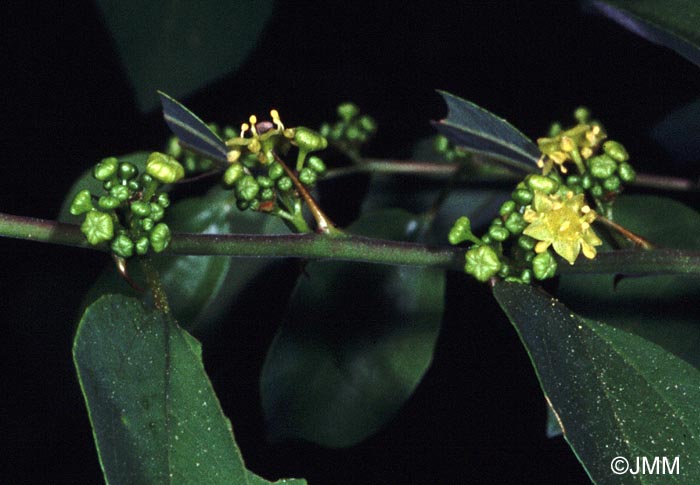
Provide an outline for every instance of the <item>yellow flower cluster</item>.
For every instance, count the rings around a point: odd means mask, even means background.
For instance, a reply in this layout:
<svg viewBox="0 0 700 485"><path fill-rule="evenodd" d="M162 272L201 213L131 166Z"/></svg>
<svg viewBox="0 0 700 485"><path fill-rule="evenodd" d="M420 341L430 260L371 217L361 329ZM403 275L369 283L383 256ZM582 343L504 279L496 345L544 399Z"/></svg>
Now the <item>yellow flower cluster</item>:
<svg viewBox="0 0 700 485"><path fill-rule="evenodd" d="M544 155L538 162L538 166L543 169L543 173L547 175L556 163L562 173L567 173L568 169L564 166L564 162L571 161L579 165L582 163L582 159L588 159L595 153L606 136L600 126L596 124L591 125L581 123L570 129L562 132L554 137L548 138L539 138L537 142L539 149Z"/></svg>
<svg viewBox="0 0 700 485"><path fill-rule="evenodd" d="M540 191L535 191L532 204L526 207L523 217L529 224L522 233L539 241L534 248L536 253L544 253L551 245L554 251L573 265L580 252L589 259L593 259L596 254L595 246L600 246L602 242L591 227L591 223L596 219L596 214L585 202L583 194L575 195L570 190L563 198L559 195L548 195Z"/></svg>

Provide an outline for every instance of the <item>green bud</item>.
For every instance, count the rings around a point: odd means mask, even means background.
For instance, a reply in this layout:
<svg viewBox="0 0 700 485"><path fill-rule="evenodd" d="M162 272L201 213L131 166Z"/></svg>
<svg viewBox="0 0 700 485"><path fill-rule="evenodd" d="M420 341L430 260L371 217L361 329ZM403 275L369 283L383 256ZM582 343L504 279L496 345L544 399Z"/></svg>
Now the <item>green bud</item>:
<svg viewBox="0 0 700 485"><path fill-rule="evenodd" d="M147 173L160 182L168 184L173 183L183 178L185 174L184 168L175 158L159 152L152 152L147 159L146 169Z"/></svg>
<svg viewBox="0 0 700 485"><path fill-rule="evenodd" d="M603 154L592 158L588 160L590 171L593 176L600 179L605 179L611 176L617 169L617 162L607 154Z"/></svg>
<svg viewBox="0 0 700 485"><path fill-rule="evenodd" d="M346 102L341 104L337 107L337 113L340 118L347 122L356 116L359 112L359 108L354 104L350 102Z"/></svg>
<svg viewBox="0 0 700 485"><path fill-rule="evenodd" d="M197 170L198 166L198 162L196 157L192 155L186 155L183 161L184 167L185 167L187 171L192 172Z"/></svg>
<svg viewBox="0 0 700 485"><path fill-rule="evenodd" d="M555 276L557 268L557 262L548 250L535 256L532 261L532 267L535 278L539 280L549 279Z"/></svg>
<svg viewBox="0 0 700 485"><path fill-rule="evenodd" d="M154 179L153 178L153 177L149 175L144 173L141 177L141 180L144 185L148 185L152 183Z"/></svg>
<svg viewBox="0 0 700 485"><path fill-rule="evenodd" d="M590 190L591 194L592 195L597 198L598 198L602 197L603 193L603 187L598 183L596 183L596 184L592 186Z"/></svg>
<svg viewBox="0 0 700 485"><path fill-rule="evenodd" d="M537 242L538 241L533 238L528 236L523 235L518 238L518 246L527 251L529 251L533 250Z"/></svg>
<svg viewBox="0 0 700 485"><path fill-rule="evenodd" d="M493 240L501 242L505 241L510 235L509 231L505 227L501 227L497 225L492 225L489 229L488 233Z"/></svg>
<svg viewBox="0 0 700 485"><path fill-rule="evenodd" d="M437 135L434 139L433 145L434 149L437 153L443 154L449 151L450 145L448 138L443 135Z"/></svg>
<svg viewBox="0 0 700 485"><path fill-rule="evenodd" d="M89 243L93 245L96 245L112 239L114 235L114 230L112 218L109 214L95 210L88 212L84 221L81 226L81 231L86 237Z"/></svg>
<svg viewBox="0 0 700 485"><path fill-rule="evenodd" d="M516 208L516 204L513 200L509 200L505 202L504 202L500 208L499 212L500 216L505 217L512 213L515 209Z"/></svg>
<svg viewBox="0 0 700 485"><path fill-rule="evenodd" d="M275 193L274 189L270 188L265 188L265 189L261 191L260 198L261 199L265 201L269 201L274 199L275 197Z"/></svg>
<svg viewBox="0 0 700 485"><path fill-rule="evenodd" d="M479 243L480 244L490 244L492 241L492 239L488 233L486 233L480 238Z"/></svg>
<svg viewBox="0 0 700 485"><path fill-rule="evenodd" d="M110 190L110 195L121 202L127 200L130 195L130 191L128 187L121 185L114 185Z"/></svg>
<svg viewBox="0 0 700 485"><path fill-rule="evenodd" d="M115 185L115 181L113 180L107 180L102 184L104 189L107 191L111 190Z"/></svg>
<svg viewBox="0 0 700 485"><path fill-rule="evenodd" d="M151 213L151 204L146 202L140 201L134 201L130 206L131 212L137 216L142 217L148 217Z"/></svg>
<svg viewBox="0 0 700 485"><path fill-rule="evenodd" d="M158 223L153 229L150 233L149 239L152 247L157 254L161 252L168 247L171 239L171 233L169 228L167 224L163 223Z"/></svg>
<svg viewBox="0 0 700 485"><path fill-rule="evenodd" d="M258 210L258 209L260 205L260 201L257 199L253 199L249 204L249 209L254 210Z"/></svg>
<svg viewBox="0 0 700 485"><path fill-rule="evenodd" d="M98 206L103 209L107 210L111 210L115 209L119 206L121 202L117 199L113 197L109 196L101 196L98 201Z"/></svg>
<svg viewBox="0 0 700 485"><path fill-rule="evenodd" d="M316 172L309 168L305 166L300 172L298 177L300 181L304 184L308 186L312 186L315 184L317 177Z"/></svg>
<svg viewBox="0 0 700 485"><path fill-rule="evenodd" d="M120 234L112 241L111 248L114 253L119 256L124 258L128 258L133 255L134 247L134 243L128 236L124 234Z"/></svg>
<svg viewBox="0 0 700 485"><path fill-rule="evenodd" d="M605 153L615 160L619 162L627 162L629 159L629 155L627 151L624 146L617 142L612 140L608 140L603 145L603 149Z"/></svg>
<svg viewBox="0 0 700 485"><path fill-rule="evenodd" d="M376 130L376 124L375 120L371 117L366 115L362 115L358 121L358 123L361 129L368 133L374 133Z"/></svg>
<svg viewBox="0 0 700 485"><path fill-rule="evenodd" d="M308 128L302 126L296 128L294 138L300 150L307 153L325 149L327 146L327 139L317 132Z"/></svg>
<svg viewBox="0 0 700 485"><path fill-rule="evenodd" d="M515 235L521 234L523 230L527 227L528 223L524 220L522 215L518 212L514 212L509 215L504 224L506 229Z"/></svg>
<svg viewBox="0 0 700 485"><path fill-rule="evenodd" d="M180 157L182 153L182 148L177 137L171 136L168 141L166 150L167 154L176 158Z"/></svg>
<svg viewBox="0 0 700 485"><path fill-rule="evenodd" d="M153 219L149 218L143 218L140 223L142 228L146 231L148 232L152 230L154 226L154 222Z"/></svg>
<svg viewBox="0 0 700 485"><path fill-rule="evenodd" d="M323 174L326 170L326 166L322 159L316 156L310 156L306 162L307 167L311 169L318 174Z"/></svg>
<svg viewBox="0 0 700 485"><path fill-rule="evenodd" d="M157 195L157 203L164 208L168 208L170 204L170 200L168 194L164 192L161 193Z"/></svg>
<svg viewBox="0 0 700 485"><path fill-rule="evenodd" d="M506 264L502 264L501 268L498 273L498 275L502 278L503 278L507 277L510 273L511 267Z"/></svg>
<svg viewBox="0 0 700 485"><path fill-rule="evenodd" d="M268 177L263 175L261 175L256 177L256 180L260 187L264 189L273 187L274 185L274 181Z"/></svg>
<svg viewBox="0 0 700 485"><path fill-rule="evenodd" d="M90 190L84 189L77 193L72 202L70 208L70 213L75 216L83 214L88 212L94 208L92 203Z"/></svg>
<svg viewBox="0 0 700 485"><path fill-rule="evenodd" d="M286 192L292 189L293 185L293 184L292 180L288 177L286 176L282 176L277 182L277 186L281 191Z"/></svg>
<svg viewBox="0 0 700 485"><path fill-rule="evenodd" d="M576 186L580 186L582 182L582 180L581 176L577 175L571 175L567 177L566 181L566 185L570 187Z"/></svg>
<svg viewBox="0 0 700 485"><path fill-rule="evenodd" d="M520 276L520 281L525 284L530 284L532 279L532 271L528 269L524 269L526 270L523 270Z"/></svg>
<svg viewBox="0 0 700 485"><path fill-rule="evenodd" d="M239 163L233 163L228 167L224 173L223 178L224 183L230 186L237 182L244 174L244 167Z"/></svg>
<svg viewBox="0 0 700 485"><path fill-rule="evenodd" d="M606 191L611 192L617 191L620 187L620 180L617 176L613 175L603 181L603 187Z"/></svg>
<svg viewBox="0 0 700 485"><path fill-rule="evenodd" d="M455 245L466 241L470 241L476 244L481 244L481 241L473 233L471 229L471 224L469 218L464 215L456 220L448 235L448 240L450 244Z"/></svg>
<svg viewBox="0 0 700 485"><path fill-rule="evenodd" d="M285 174L285 172L283 168L279 163L275 162L273 162L270 166L268 170L268 175L271 179L275 181L277 180Z"/></svg>
<svg viewBox="0 0 700 485"><path fill-rule="evenodd" d="M156 222L161 220L164 216L164 208L157 203L150 203L150 218L154 220Z"/></svg>
<svg viewBox="0 0 700 485"><path fill-rule="evenodd" d="M320 126L319 131L319 132L322 136L327 137L330 135L331 128L329 124L328 123L324 123Z"/></svg>
<svg viewBox="0 0 700 485"><path fill-rule="evenodd" d="M150 244L149 239L144 236L142 237L136 241L135 246L136 253L139 255L145 255L147 252L149 248Z"/></svg>
<svg viewBox="0 0 700 485"><path fill-rule="evenodd" d="M636 173L633 167L629 164L624 162L619 164L618 170L619 176L621 180L628 183L633 181L636 177Z"/></svg>
<svg viewBox="0 0 700 485"><path fill-rule="evenodd" d="M93 170L93 177L98 180L105 181L113 176L117 171L119 163L117 158L113 157L109 157L104 159L97 163Z"/></svg>
<svg viewBox="0 0 700 485"><path fill-rule="evenodd" d="M130 190L135 191L136 191L140 190L141 186L139 182L136 180L130 180L129 182L128 180L127 186Z"/></svg>
<svg viewBox="0 0 700 485"><path fill-rule="evenodd" d="M249 202L254 199L257 195L259 191L260 187L254 177L250 175L245 175L237 181L235 189L237 198Z"/></svg>
<svg viewBox="0 0 700 485"><path fill-rule="evenodd" d="M575 109L573 116L575 120L579 123L585 124L589 122L591 114L589 109L583 106L581 106Z"/></svg>
<svg viewBox="0 0 700 485"><path fill-rule="evenodd" d="M538 190L543 192L547 194L552 194L558 189L559 185L556 181L546 176L538 175L529 175L526 180L527 184L533 191Z"/></svg>
<svg viewBox="0 0 700 485"><path fill-rule="evenodd" d="M226 125L228 126L224 126L223 131L223 138L226 139L234 138L234 137L238 136L238 133L234 127Z"/></svg>
<svg viewBox="0 0 700 485"><path fill-rule="evenodd" d="M121 179L126 180L130 180L138 175L138 170L134 164L127 162L123 162L119 164L118 170L118 174Z"/></svg>
<svg viewBox="0 0 700 485"><path fill-rule="evenodd" d="M244 211L249 208L250 204L250 202L244 200L240 200L240 199L236 201L236 205L237 207L240 211Z"/></svg>
<svg viewBox="0 0 700 485"><path fill-rule="evenodd" d="M586 190L590 189L592 187L593 183L593 179L591 175L587 173L581 177L581 187Z"/></svg>
<svg viewBox="0 0 700 485"><path fill-rule="evenodd" d="M492 248L487 245L483 245L470 249L465 256L465 272L472 275L480 282L485 282L499 271L501 267L501 263L496 252Z"/></svg>
<svg viewBox="0 0 700 485"><path fill-rule="evenodd" d="M548 137L552 138L555 137L561 133L562 129L563 129L561 124L557 122L551 124L549 129L548 132Z"/></svg>
<svg viewBox="0 0 700 485"><path fill-rule="evenodd" d="M511 195L512 199L518 204L522 206L525 206L531 203L533 199L533 193L529 190L525 188L516 188Z"/></svg>
<svg viewBox="0 0 700 485"><path fill-rule="evenodd" d="M353 125L354 126L349 126L345 133L346 138L351 141L361 141L359 140L361 137L362 133L358 127Z"/></svg>

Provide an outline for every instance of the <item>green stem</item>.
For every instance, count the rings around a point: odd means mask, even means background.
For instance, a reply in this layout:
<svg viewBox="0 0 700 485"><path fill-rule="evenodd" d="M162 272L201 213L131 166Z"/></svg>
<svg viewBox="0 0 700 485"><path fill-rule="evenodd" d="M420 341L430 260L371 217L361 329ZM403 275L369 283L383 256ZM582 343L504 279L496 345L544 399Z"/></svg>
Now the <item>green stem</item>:
<svg viewBox="0 0 700 485"><path fill-rule="evenodd" d="M400 242L349 235L336 237L320 234L278 235L217 235L183 234L174 234L168 253L186 255L224 255L236 257L263 257L276 258L295 257L313 259L343 260L381 264L427 266L463 271L465 248ZM579 259L574 266L560 265L560 273L595 273L649 275L662 274L677 274L700 275L700 251L691 251L667 249L627 250L601 253L593 260ZM92 246L87 242L78 225L10 215L0 213L0 237L5 237L94 249L106 252L110 251L108 244Z"/></svg>
<svg viewBox="0 0 700 485"><path fill-rule="evenodd" d="M433 178L444 178L453 175L459 167L460 163L448 162L438 162L414 160L368 159L363 159L356 165L328 170L321 180L329 179L364 173L375 174L410 174ZM629 183L630 186L685 192L700 191L700 182L682 178L639 173L634 181ZM519 181L523 177L510 173L504 172L489 174L488 176L465 180L463 183L471 185L476 183L493 182L511 183Z"/></svg>
<svg viewBox="0 0 700 485"><path fill-rule="evenodd" d="M144 257L139 260L142 268L146 277L147 282L152 294L155 307L162 312L166 314L170 314L170 306L158 272L152 263L150 257Z"/></svg>

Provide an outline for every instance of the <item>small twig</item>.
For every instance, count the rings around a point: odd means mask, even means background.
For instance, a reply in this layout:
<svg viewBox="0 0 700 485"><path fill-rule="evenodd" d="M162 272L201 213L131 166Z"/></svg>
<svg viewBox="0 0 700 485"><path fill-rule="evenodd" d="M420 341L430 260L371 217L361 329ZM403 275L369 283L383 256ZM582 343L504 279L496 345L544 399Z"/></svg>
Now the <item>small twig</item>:
<svg viewBox="0 0 700 485"><path fill-rule="evenodd" d="M642 237L630 231L622 226L607 218L597 213L596 219L594 220L599 221L614 230L618 232L634 244L646 250L654 249L655 245L649 241Z"/></svg>
<svg viewBox="0 0 700 485"><path fill-rule="evenodd" d="M219 174L223 171L219 169L213 169L215 170L210 170L196 175L188 178L185 178L173 183L173 185L178 185L190 183L202 180L217 174Z"/></svg>
<svg viewBox="0 0 700 485"><path fill-rule="evenodd" d="M116 255L117 254L112 253L112 258L115 263L117 270L120 275L131 287L137 291L142 293L144 290L136 284L134 280L130 276L127 269L127 265L125 259Z"/></svg>
<svg viewBox="0 0 700 485"><path fill-rule="evenodd" d="M297 190L306 203L317 224L317 230L319 233L332 235L332 234L340 232L322 210L302 183L298 179L296 175L274 151L273 155L276 161L280 164L295 186Z"/></svg>

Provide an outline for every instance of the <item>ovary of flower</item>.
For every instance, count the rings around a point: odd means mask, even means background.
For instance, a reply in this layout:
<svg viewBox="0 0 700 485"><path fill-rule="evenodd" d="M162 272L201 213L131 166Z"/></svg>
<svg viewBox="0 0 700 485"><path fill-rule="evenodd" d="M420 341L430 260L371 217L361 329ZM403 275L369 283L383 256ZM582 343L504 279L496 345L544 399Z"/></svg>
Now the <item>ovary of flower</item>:
<svg viewBox="0 0 700 485"><path fill-rule="evenodd" d="M529 224L522 233L539 241L535 247L535 253L542 253L552 246L555 252L573 265L580 252L590 259L594 258L596 254L595 246L600 246L602 242L591 228L591 224L596 217L595 213L585 202L583 194L575 195L569 191L563 199L558 195L547 195L539 191L535 191L533 202L524 212L523 217Z"/></svg>

